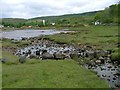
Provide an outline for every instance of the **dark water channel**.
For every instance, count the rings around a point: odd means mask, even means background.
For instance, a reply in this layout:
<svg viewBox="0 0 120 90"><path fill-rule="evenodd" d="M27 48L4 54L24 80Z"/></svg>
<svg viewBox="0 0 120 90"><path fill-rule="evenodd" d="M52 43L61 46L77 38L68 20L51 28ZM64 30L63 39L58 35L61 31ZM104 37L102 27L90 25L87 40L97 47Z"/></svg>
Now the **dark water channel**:
<svg viewBox="0 0 120 90"><path fill-rule="evenodd" d="M83 50L83 49L81 50L80 48L76 48L75 46L64 44L57 44L49 41L45 41L41 42L41 40L39 43L32 45L26 47L21 49L16 52L16 55L21 56L26 56L28 58L37 58L42 60L49 59L63 59L76 57L80 58L78 57L86 57L86 53L87 54L94 52L97 52L95 51ZM95 64L91 66L89 66L89 64L82 65L88 69L90 69L96 72L98 77L99 77L107 81L109 84L111 88L119 88L120 86L120 67L117 66L119 65L116 65L112 64L110 59L106 60L105 58L104 63L99 64ZM103 54L103 51L99 51L102 52Z"/></svg>
<svg viewBox="0 0 120 90"><path fill-rule="evenodd" d="M109 84L111 88L120 88L120 67L118 67L118 66L111 63L105 62L105 64L97 65L93 67L89 68L90 67L86 64L87 65L83 65L88 69L90 69L96 72L98 77L99 77L107 81Z"/></svg>

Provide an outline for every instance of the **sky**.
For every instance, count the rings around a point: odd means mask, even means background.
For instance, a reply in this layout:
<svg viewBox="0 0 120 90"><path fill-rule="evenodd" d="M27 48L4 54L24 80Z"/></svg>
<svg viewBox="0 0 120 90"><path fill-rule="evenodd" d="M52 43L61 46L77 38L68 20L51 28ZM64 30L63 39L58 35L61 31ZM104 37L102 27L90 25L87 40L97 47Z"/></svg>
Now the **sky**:
<svg viewBox="0 0 120 90"><path fill-rule="evenodd" d="M1 15L2 18L27 18L25 19L31 18L45 16L53 16L66 14L81 13L85 12L94 11L102 10L109 6L113 4L115 4L120 0L1 0L0 2Z"/></svg>

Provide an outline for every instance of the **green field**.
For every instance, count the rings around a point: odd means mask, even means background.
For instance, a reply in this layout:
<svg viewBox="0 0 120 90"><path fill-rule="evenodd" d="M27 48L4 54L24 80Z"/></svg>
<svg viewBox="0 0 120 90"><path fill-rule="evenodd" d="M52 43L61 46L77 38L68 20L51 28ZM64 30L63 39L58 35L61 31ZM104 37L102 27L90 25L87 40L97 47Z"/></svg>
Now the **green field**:
<svg viewBox="0 0 120 90"><path fill-rule="evenodd" d="M40 61L36 63L28 63L21 65L22 64L16 65L3 65L3 78L2 85L3 83L3 88L38 88L108 88L108 84L104 81L99 79L94 73L89 71L78 65L75 61L71 60L62 60L58 61L54 60L46 60L44 61Z"/></svg>

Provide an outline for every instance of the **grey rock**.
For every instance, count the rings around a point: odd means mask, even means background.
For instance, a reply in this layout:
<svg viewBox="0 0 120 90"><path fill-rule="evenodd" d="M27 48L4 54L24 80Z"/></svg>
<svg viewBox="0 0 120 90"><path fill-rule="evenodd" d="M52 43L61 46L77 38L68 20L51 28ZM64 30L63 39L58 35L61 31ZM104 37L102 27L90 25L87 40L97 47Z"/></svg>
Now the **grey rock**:
<svg viewBox="0 0 120 90"><path fill-rule="evenodd" d="M44 60L45 59L54 59L54 55L47 52L43 53L41 58Z"/></svg>
<svg viewBox="0 0 120 90"><path fill-rule="evenodd" d="M60 53L55 53L54 56L55 59L65 59L66 57L64 54Z"/></svg>
<svg viewBox="0 0 120 90"><path fill-rule="evenodd" d="M7 63L9 60L6 58L2 58L1 61L3 63Z"/></svg>
<svg viewBox="0 0 120 90"><path fill-rule="evenodd" d="M70 56L72 59L77 58L79 58L79 56L78 52L75 52L75 51L71 53Z"/></svg>
<svg viewBox="0 0 120 90"><path fill-rule="evenodd" d="M23 64L24 63L26 62L26 57L24 56L20 56L19 61L19 62Z"/></svg>

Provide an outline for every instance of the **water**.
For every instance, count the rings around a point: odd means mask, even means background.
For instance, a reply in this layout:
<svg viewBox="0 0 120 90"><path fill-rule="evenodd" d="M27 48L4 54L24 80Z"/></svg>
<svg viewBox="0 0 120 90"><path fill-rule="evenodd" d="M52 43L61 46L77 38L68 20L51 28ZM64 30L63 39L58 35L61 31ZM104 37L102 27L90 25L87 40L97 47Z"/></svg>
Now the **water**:
<svg viewBox="0 0 120 90"><path fill-rule="evenodd" d="M120 67L118 67L118 66L111 63L106 63L108 62L104 63L106 64L96 65L97 66L90 68L97 73L97 76L107 81L109 84L111 88L120 88L120 76L119 77L118 72L120 74ZM86 65L84 66L87 68L90 66Z"/></svg>
<svg viewBox="0 0 120 90"><path fill-rule="evenodd" d="M119 67L117 66L112 65L112 64L107 63L104 65L102 65L96 68L95 71L96 71L98 76L106 80L106 82L107 80L111 88L117 88L119 84L120 79L118 75L117 74L119 71ZM112 67L109 67L110 66Z"/></svg>
<svg viewBox="0 0 120 90"><path fill-rule="evenodd" d="M2 36L0 38L4 38L13 39L19 40L23 38L24 37L25 38L36 37L42 35L51 35L61 33L73 32L74 31L69 31L63 30L59 31L55 30L14 30L12 31L8 31L0 32L1 35L2 33Z"/></svg>

